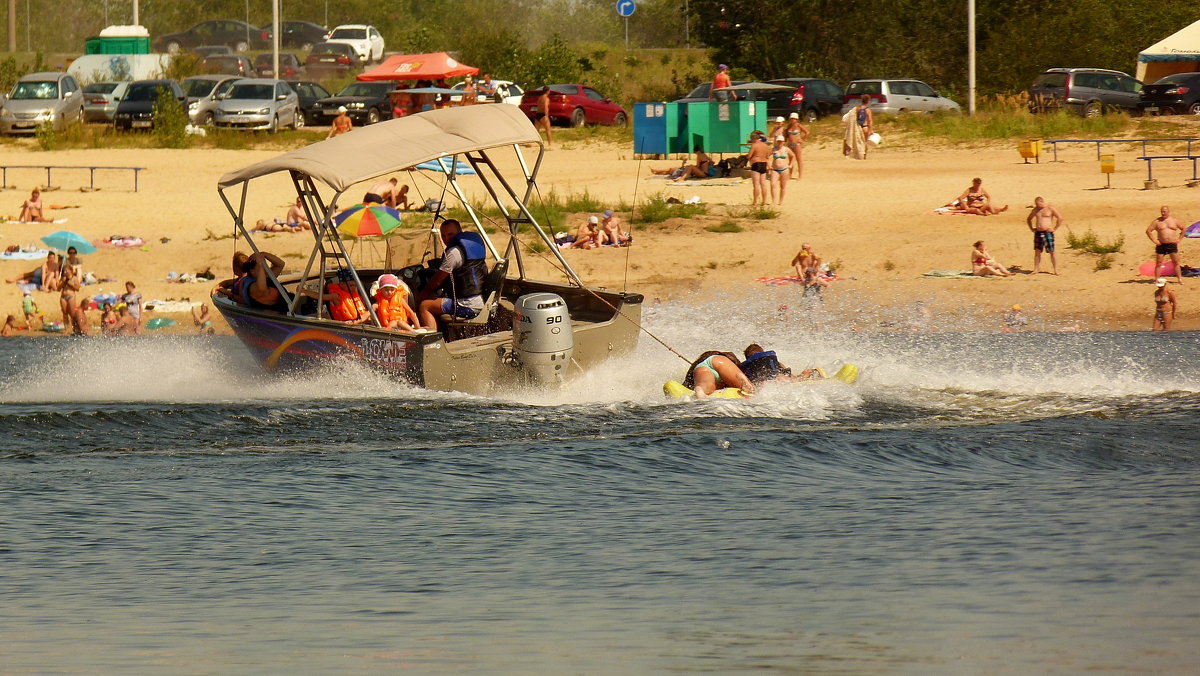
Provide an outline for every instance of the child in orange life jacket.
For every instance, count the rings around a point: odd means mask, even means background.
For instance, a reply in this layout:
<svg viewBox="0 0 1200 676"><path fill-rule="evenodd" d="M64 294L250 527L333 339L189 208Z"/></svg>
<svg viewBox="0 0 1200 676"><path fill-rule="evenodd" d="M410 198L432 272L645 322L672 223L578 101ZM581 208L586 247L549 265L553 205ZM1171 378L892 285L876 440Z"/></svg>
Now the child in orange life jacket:
<svg viewBox="0 0 1200 676"><path fill-rule="evenodd" d="M406 288L402 287L400 281L395 275L385 274L380 277L378 281L379 288L374 298L374 308L382 327L387 328L396 328L407 331L413 330L414 326L420 326L418 317L408 303L408 292Z"/></svg>
<svg viewBox="0 0 1200 676"><path fill-rule="evenodd" d="M350 324L362 324L370 319L370 314L367 310L356 287L352 282L353 277L350 270L344 269L337 270L338 282L327 284L324 293L319 296L320 301L328 303L330 318ZM304 289L303 294L318 299L317 293Z"/></svg>

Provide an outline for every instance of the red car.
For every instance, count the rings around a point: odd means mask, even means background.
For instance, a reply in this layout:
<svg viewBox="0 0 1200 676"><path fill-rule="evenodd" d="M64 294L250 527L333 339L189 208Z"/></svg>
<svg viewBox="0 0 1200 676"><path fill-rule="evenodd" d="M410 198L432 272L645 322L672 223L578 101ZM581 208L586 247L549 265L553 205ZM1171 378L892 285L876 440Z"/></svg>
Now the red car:
<svg viewBox="0 0 1200 676"><path fill-rule="evenodd" d="M548 84L551 122L569 123L572 127L580 127L587 123L624 126L629 122L627 112L619 105L592 88L585 85L573 84ZM535 120L538 100L546 87L525 91L519 106L531 120Z"/></svg>

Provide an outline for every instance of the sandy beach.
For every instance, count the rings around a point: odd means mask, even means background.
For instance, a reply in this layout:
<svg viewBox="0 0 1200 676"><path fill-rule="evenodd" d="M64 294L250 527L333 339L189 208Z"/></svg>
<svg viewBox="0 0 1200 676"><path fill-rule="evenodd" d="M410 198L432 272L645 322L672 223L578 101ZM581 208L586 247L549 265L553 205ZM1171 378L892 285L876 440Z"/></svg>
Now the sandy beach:
<svg viewBox="0 0 1200 676"><path fill-rule="evenodd" d="M1040 329L1148 330L1152 314L1153 280L1138 275L1136 267L1154 257L1144 232L1163 204L1185 225L1200 220L1200 189L1185 187L1191 164L1165 163L1154 167L1160 190L1144 190L1146 171L1139 144L1104 146L1117 157L1109 190L1092 145L1061 146L1057 162L1024 163L1014 143L956 146L897 137L860 162L842 158L839 130L830 122L821 122L805 150L803 179L790 182L788 197L777 218L759 221L737 217L750 201L751 183L716 179L699 185L672 185L649 170L677 165L679 160L637 161L628 146L573 140L561 133L548 153L539 182L542 193L588 193L614 203L635 204L657 195L687 199L697 196L708 208L707 215L636 227L631 249L570 250L566 255L583 279L612 288L629 288L661 303L714 293L755 295L769 288L755 279L790 275L789 260L806 241L843 277L823 293L825 315L859 331L877 328L880 308L900 312L923 300L933 312L932 329L1000 329L1000 315L1017 303ZM210 268L222 279L234 248L231 220L215 189L224 172L279 154L278 150L81 150L40 152L32 145L0 148L3 165L144 166L136 193L130 172L97 172L95 191L87 191L88 171L56 170L44 203L72 207L49 212L66 224L0 224L0 245L37 245L40 237L63 228L96 240L117 235L143 237L144 247L102 250L85 257L85 269L110 282L84 287L84 296L120 292L126 280L134 280L145 299L204 301L212 283L171 284L168 273L193 273ZM969 270L971 243L982 238L1000 263L1032 270L1032 238L1024 220L1036 195L1060 209L1067 223L1058 233L1060 276L1021 274L1006 278L922 278L930 270ZM976 175L1006 213L989 217L936 215L930 212L959 195ZM252 190L247 211L253 219L282 217L293 196L289 181L280 174ZM1 213L14 216L31 189L45 183L44 169L9 169ZM1103 243L1124 236L1124 246L1105 271L1095 269L1098 256L1069 249L1068 232L1079 236L1091 229ZM308 233L268 235L261 246L287 258L290 269L302 266L312 241ZM1190 289L1200 285L1198 278L1175 286L1181 308L1174 329L1200 329ZM394 241L403 256L419 258L428 241L422 229L404 229ZM20 290L10 283L0 297L5 312L20 315ZM7 280L38 265L36 261L2 261L0 273ZM48 317L58 320L58 294L34 293ZM148 313L143 319L166 315L179 321L166 332L193 332L189 315ZM1200 250L1190 239L1180 246L1183 264L1197 264ZM744 231L718 234L705 229L732 218ZM1179 120L1178 136L1198 136L1200 123ZM379 260L383 245L363 242L357 253ZM427 223L428 215L412 214L408 224ZM430 194L428 177L416 184ZM217 315L218 330L229 331Z"/></svg>

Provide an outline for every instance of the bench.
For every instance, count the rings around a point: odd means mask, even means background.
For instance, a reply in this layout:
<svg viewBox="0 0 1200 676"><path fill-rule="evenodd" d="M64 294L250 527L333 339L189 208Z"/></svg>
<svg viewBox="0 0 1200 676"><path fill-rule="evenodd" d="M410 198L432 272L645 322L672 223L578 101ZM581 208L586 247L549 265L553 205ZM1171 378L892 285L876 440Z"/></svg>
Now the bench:
<svg viewBox="0 0 1200 676"><path fill-rule="evenodd" d="M138 182L139 172L147 168L141 167L115 166L79 166L57 165L2 165L0 169L0 185L8 187L7 175L8 169L37 169L46 171L46 188L50 189L53 184L51 178L52 170L88 170L90 175L89 182L89 189L95 190L94 182L95 172L99 170L127 170L133 172L134 184L134 192L138 192Z"/></svg>
<svg viewBox="0 0 1200 676"><path fill-rule="evenodd" d="M1187 142L1187 156L1192 155L1192 143L1200 138L1188 137L1184 138L1152 138L1130 139L1053 139L1043 140L1043 143L1051 144L1054 154L1053 161L1057 161L1057 144L1083 143L1082 144L1092 143L1096 144L1097 157L1099 161L1101 154L1101 145L1107 143L1142 143L1142 156L1147 155L1147 147L1149 143L1162 142Z"/></svg>
<svg viewBox="0 0 1200 676"><path fill-rule="evenodd" d="M1193 166L1193 176L1188 180L1193 182L1200 180L1197 175L1197 163L1200 159L1200 155L1191 155L1190 150L1188 155L1171 155L1141 156L1136 159L1147 162L1147 185L1150 185L1154 180L1152 170L1154 160L1186 161L1191 161Z"/></svg>

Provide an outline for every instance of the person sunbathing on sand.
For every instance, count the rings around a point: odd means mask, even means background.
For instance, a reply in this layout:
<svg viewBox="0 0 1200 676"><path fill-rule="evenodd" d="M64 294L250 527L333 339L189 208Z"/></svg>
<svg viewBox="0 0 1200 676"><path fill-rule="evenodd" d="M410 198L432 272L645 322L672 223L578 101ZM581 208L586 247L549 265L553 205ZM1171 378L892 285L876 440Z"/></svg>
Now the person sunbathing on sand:
<svg viewBox="0 0 1200 676"><path fill-rule="evenodd" d="M977 177L972 180L972 185L965 190L956 200L967 214L983 215L998 214L1008 210L1010 206L1006 205L998 209L993 207L989 193L981 187L982 179Z"/></svg>
<svg viewBox="0 0 1200 676"><path fill-rule="evenodd" d="M22 203L19 219L20 222L50 222L44 216L44 207L39 188L32 189L31 197Z"/></svg>
<svg viewBox="0 0 1200 676"><path fill-rule="evenodd" d="M974 243L971 256L972 262L972 274L976 276L989 276L994 275L1006 277L1011 276L1006 267L995 261L987 251L984 241L981 240Z"/></svg>

